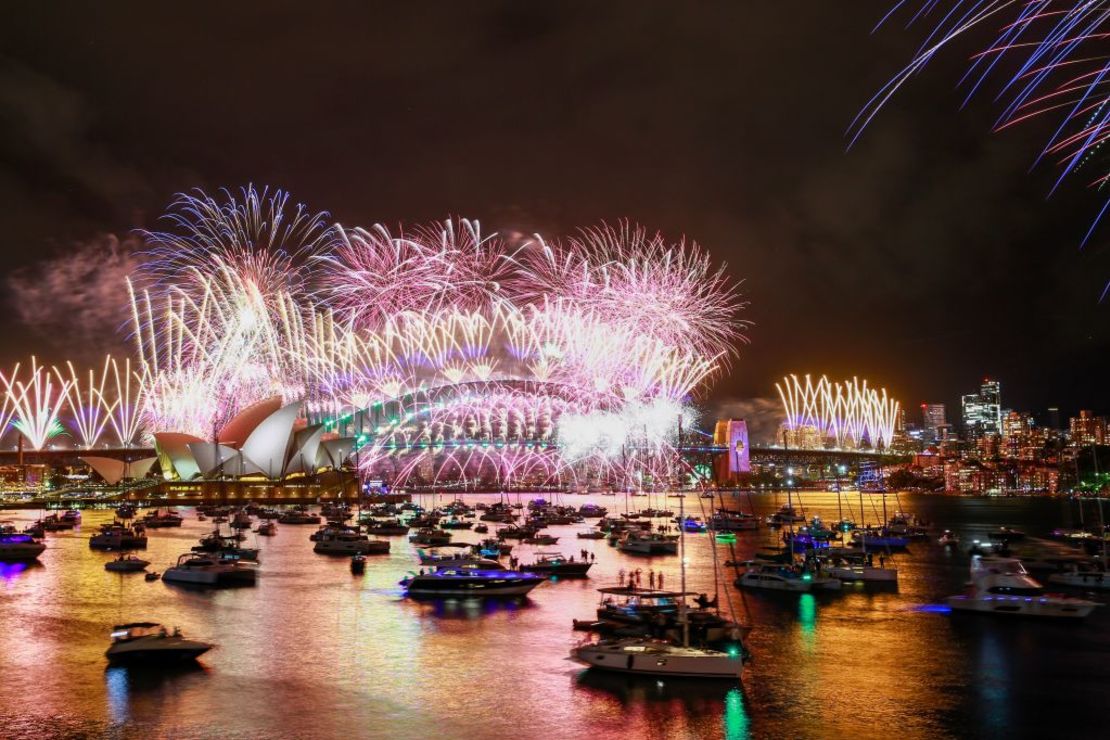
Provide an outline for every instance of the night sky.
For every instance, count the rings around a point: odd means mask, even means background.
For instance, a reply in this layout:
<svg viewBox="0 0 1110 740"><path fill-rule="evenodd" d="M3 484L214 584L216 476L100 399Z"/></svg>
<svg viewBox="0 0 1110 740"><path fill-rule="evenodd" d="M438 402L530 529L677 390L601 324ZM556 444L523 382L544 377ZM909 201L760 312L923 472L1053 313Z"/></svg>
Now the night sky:
<svg viewBox="0 0 1110 740"><path fill-rule="evenodd" d="M720 405L772 395L774 379L789 371L866 377L887 387L909 407L926 400L954 404L987 374L1002 381L1004 406L1039 411L1049 405L1110 410L1104 383L1110 347L1110 301L1098 302L1110 272L1110 221L1082 251L1078 246L1101 201L1076 180L1046 200L1055 172L1051 165L1028 172L1048 123L990 134L996 109L986 93L961 112L955 83L974 44L952 47L896 97L850 152L843 134L858 108L911 57L922 29L869 31L888 6L886 0L666 3L471 2L367 5L302 3L104 4L8 3L0 30L0 250L8 309L1 358L95 356L114 345L126 255L89 274L87 260L136 227L152 225L177 190L271 184L348 225L424 221L458 215L480 219L485 230L564 234L579 226L627 217L678 238L684 233L705 246L745 283L751 343L711 396Z"/></svg>

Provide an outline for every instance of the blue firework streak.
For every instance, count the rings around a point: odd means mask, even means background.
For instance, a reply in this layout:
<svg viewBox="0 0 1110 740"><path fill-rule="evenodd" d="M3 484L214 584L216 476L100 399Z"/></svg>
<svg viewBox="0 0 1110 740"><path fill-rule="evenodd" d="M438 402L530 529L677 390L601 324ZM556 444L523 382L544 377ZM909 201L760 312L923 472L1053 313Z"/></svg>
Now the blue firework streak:
<svg viewBox="0 0 1110 740"><path fill-rule="evenodd" d="M969 66L961 80L965 104L992 79L1000 84L994 100L1002 106L994 128L1000 130L1039 116L1055 117L1059 122L1034 161L1034 166L1046 159L1055 161L1061 170L1050 191L1054 192L1067 177L1089 172L1088 184L1101 189L1110 179L1110 171L1094 169L1095 156L1110 134L1110 0L899 0L880 21L876 29L906 15L906 26L924 26L928 32L909 63L876 92L853 120L847 131L851 146L892 96L912 77L919 73L942 48L952 45L971 30L986 25L998 29L993 41L971 55ZM1109 196L1084 237L1085 244L1110 206Z"/></svg>

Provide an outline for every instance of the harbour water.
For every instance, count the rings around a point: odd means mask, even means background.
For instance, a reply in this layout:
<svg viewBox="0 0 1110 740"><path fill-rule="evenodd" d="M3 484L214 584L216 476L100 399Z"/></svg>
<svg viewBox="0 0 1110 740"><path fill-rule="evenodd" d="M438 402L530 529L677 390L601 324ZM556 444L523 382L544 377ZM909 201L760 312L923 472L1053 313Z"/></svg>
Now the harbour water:
<svg viewBox="0 0 1110 740"><path fill-rule="evenodd" d="M616 585L618 570L663 571L668 588L680 585L678 557L635 558L621 554L601 540L576 539L588 525L556 526L545 530L561 538L555 547L515 546L522 563L536 550L597 554L588 580L544 583L525 600L416 602L405 598L397 581L418 568L414 547L403 537L393 537L390 555L371 557L365 575L352 576L346 559L313 554L309 526L279 525L276 537L259 537L261 575L255 587L201 592L103 571L110 554L89 551L88 536L113 513L86 510L80 530L49 535L39 564L0 564L0 651L6 680L0 682L0 737L328 738L333 737L447 738L726 737L1096 737L1105 732L1105 702L1110 693L1110 608L1100 608L1084 622L1062 624L950 615L940 606L967 578L967 544L1001 524L1039 535L1076 521L1075 504L1061 500L953 498L902 494L901 508L962 536L958 553L922 541L894 560L899 572L898 590L872 591L856 586L828 595L733 593L738 616L754 624L742 686L592 674L567 659L569 649L586 635L571 630L572 619L593 617L600 585ZM154 675L107 667L103 655L113 623L154 620L217 644L196 669ZM160 572L212 527L185 507L183 528L152 530L145 557ZM690 590L713 593L713 546L721 562L731 556L729 546L697 533L687 537ZM749 557L779 534L767 529L737 536L736 556ZM806 493L806 513L837 519L835 494ZM623 497L567 496L568 505L594 501L619 514L625 508ZM783 495L760 494L749 499L757 514L768 515L784 502ZM711 502L688 496L687 513L706 516ZM38 512L0 513L21 526ZM868 497L867 520L878 520L877 497ZM650 505L678 509L678 499L658 497ZM477 541L482 535L460 530L455 540ZM631 498L632 510L648 506L648 498ZM467 503L498 498L468 495ZM859 499L850 494L857 521Z"/></svg>

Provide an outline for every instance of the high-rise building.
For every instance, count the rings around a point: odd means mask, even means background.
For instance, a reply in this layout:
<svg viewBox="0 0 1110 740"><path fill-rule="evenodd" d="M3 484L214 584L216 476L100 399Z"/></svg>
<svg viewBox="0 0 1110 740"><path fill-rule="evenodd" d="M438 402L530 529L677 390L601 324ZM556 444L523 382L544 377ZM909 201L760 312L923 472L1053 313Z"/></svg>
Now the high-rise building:
<svg viewBox="0 0 1110 740"><path fill-rule="evenodd" d="M1107 443L1108 437L1108 427L1107 418L1094 416L1093 412L1089 410L1081 410L1078 417L1072 417L1069 421L1070 442L1074 446L1102 445Z"/></svg>
<svg viewBox="0 0 1110 740"><path fill-rule="evenodd" d="M946 411L945 403L923 403L921 406L923 421L924 436L931 441L935 441L942 438L942 429L947 426Z"/></svg>
<svg viewBox="0 0 1110 740"><path fill-rule="evenodd" d="M962 411L964 431L970 440L988 434L999 434L1001 430L1001 419L1000 386L999 382L985 379L978 393L962 396Z"/></svg>
<svg viewBox="0 0 1110 740"><path fill-rule="evenodd" d="M1059 407L1049 407L1047 410L1046 426L1053 430L1061 430L1061 417Z"/></svg>

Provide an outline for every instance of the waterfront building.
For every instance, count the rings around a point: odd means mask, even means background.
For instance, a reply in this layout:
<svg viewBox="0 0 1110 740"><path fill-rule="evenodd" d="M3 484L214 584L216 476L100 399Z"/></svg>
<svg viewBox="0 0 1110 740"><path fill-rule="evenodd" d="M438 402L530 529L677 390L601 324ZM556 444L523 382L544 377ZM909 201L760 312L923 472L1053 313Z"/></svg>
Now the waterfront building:
<svg viewBox="0 0 1110 740"><path fill-rule="evenodd" d="M1072 417L1069 421L1069 437L1071 446L1103 445L1107 443L1107 418L1103 416L1095 416L1091 410L1081 410L1078 417Z"/></svg>
<svg viewBox="0 0 1110 740"><path fill-rule="evenodd" d="M944 431L948 426L946 415L946 406L942 403L922 403L921 407L923 423L923 428L925 432L925 437L931 441L942 440Z"/></svg>

